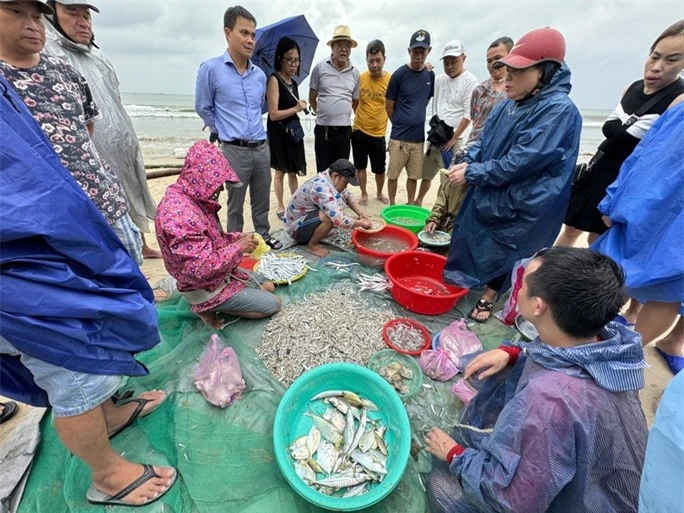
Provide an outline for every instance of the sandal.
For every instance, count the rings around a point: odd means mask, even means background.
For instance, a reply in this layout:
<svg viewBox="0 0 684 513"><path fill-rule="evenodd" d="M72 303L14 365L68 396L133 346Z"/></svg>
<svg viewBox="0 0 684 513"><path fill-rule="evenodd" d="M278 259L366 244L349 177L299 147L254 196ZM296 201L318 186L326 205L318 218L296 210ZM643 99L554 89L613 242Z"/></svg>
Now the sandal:
<svg viewBox="0 0 684 513"><path fill-rule="evenodd" d="M141 476L133 482L115 494L110 496L98 490L92 483L86 494L86 498L91 504L95 504L109 506L113 505L134 506L143 506L152 503L160 498L174 486L179 472L175 472L170 484L166 489L159 493L154 497L142 504L134 505L124 502L123 499L145 483L151 479L160 477L154 470L153 465L142 464L143 472Z"/></svg>
<svg viewBox="0 0 684 513"><path fill-rule="evenodd" d="M277 211L276 214L277 218L282 221L284 220L285 212L283 211Z"/></svg>
<svg viewBox="0 0 684 513"><path fill-rule="evenodd" d="M482 313L489 313L490 315L483 319L477 317L473 315L473 311L470 312L467 317L479 323L483 323L487 321L491 316L491 312L493 311L494 303L490 301L485 300L484 298L480 298L476 304L474 308L476 315Z"/></svg>
<svg viewBox="0 0 684 513"><path fill-rule="evenodd" d="M150 414L160 406L165 401L163 401L157 406L148 411L143 414L143 410L146 404L153 401L151 399L135 398L124 402L118 402L118 407L124 406L131 403L136 403L137 406L124 424L109 434L108 437L111 440L130 426L139 418L145 417Z"/></svg>
<svg viewBox="0 0 684 513"><path fill-rule="evenodd" d="M1 424L9 420L16 414L18 409L17 407L17 403L13 401L4 402L0 403L4 407L3 411L0 415L0 424Z"/></svg>
<svg viewBox="0 0 684 513"><path fill-rule="evenodd" d="M281 242L271 236L265 236L264 239L265 243L274 250L278 250L282 249L283 245Z"/></svg>

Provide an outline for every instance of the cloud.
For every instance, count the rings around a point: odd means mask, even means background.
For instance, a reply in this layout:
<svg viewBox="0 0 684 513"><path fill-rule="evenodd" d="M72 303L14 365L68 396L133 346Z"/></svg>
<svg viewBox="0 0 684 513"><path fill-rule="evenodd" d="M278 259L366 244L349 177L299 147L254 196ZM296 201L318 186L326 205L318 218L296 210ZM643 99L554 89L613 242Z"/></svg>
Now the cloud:
<svg viewBox="0 0 684 513"><path fill-rule="evenodd" d="M684 5L682 1L622 2L561 1L460 2L456 1L287 1L242 2L263 26L290 16L304 14L320 40L315 59L323 59L330 50L325 44L338 24L349 25L353 36L360 44L352 53L352 63L365 70L365 46L371 39L382 39L387 49L387 69L392 71L406 62L408 41L414 31L422 27L431 33L433 49L430 58L440 71L439 59L442 46L451 39L460 39L466 47L468 56L467 67L482 81L487 75L484 58L489 43L503 34L516 39L533 28L553 26L564 34L567 44L567 60L573 72L573 99L582 108L613 108L625 86L643 76L643 65L651 43L667 26L684 16ZM137 92L193 94L197 68L203 60L222 53L226 46L222 28L224 11L230 3L223 1L116 1L97 3L102 12L93 16L98 45L116 66L123 92Z"/></svg>

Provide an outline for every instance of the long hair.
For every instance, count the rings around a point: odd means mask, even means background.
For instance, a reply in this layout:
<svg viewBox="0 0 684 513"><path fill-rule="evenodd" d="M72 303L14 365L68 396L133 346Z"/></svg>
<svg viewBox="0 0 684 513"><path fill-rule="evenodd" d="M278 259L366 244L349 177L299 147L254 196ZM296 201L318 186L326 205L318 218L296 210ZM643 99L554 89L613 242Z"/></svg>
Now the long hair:
<svg viewBox="0 0 684 513"><path fill-rule="evenodd" d="M282 71L282 66L281 62L285 54L292 49L296 49L299 57L301 59L301 52L299 47L297 43L292 39L288 37L284 37L279 40L277 45L276 50L274 61L274 69L277 71ZM299 76L300 72L301 60L298 66L295 75Z"/></svg>

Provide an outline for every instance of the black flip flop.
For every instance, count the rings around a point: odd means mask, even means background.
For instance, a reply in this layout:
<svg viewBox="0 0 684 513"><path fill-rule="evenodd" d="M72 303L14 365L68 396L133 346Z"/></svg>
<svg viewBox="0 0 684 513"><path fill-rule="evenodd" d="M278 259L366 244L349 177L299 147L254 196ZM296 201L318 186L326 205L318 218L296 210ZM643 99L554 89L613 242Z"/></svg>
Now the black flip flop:
<svg viewBox="0 0 684 513"><path fill-rule="evenodd" d="M140 416L146 404L153 401L152 399L134 398L123 403L119 403L117 407L121 407L131 403L137 403L136 407L125 424L120 427L110 434L108 436L110 440L122 432L140 417L144 417L148 415L157 408L156 407L151 410L144 415ZM163 402L158 405L160 405L164 402Z"/></svg>
<svg viewBox="0 0 684 513"><path fill-rule="evenodd" d="M484 323L491 318L491 314L493 310L494 304L493 302L480 298L476 304L474 308L478 313L488 312L490 315L485 319L481 319L472 315L472 311L466 316L478 323Z"/></svg>
<svg viewBox="0 0 684 513"><path fill-rule="evenodd" d="M0 424L1 424L9 420L18 412L17 403L13 401L6 402L0 403L4 407L2 415L0 413Z"/></svg>
<svg viewBox="0 0 684 513"><path fill-rule="evenodd" d="M281 250L283 246L281 242L274 238L270 236L264 238L265 243L270 247L275 250Z"/></svg>
<svg viewBox="0 0 684 513"><path fill-rule="evenodd" d="M285 213L284 211L275 212L278 219L282 221L284 220Z"/></svg>
<svg viewBox="0 0 684 513"><path fill-rule="evenodd" d="M151 503L159 499L173 487L178 475L177 470L175 473L171 483L165 491L161 493L156 497L143 504L137 505L132 505L124 502L122 499L151 479L162 477L157 475L152 465L146 464L142 464L143 469L143 474L137 479L114 495L108 495L91 485L87 492L86 497L91 504L110 505L143 506Z"/></svg>

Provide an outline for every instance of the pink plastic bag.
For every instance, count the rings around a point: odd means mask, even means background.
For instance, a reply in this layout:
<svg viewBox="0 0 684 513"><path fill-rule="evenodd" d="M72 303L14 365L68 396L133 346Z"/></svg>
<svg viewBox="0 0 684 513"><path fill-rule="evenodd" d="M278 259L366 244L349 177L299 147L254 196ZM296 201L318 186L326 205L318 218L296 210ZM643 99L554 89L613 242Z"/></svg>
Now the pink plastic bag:
<svg viewBox="0 0 684 513"><path fill-rule="evenodd" d="M440 348L436 350L426 350L422 352L418 363L425 374L432 379L440 381L446 381L454 377L458 373L458 369L447 351Z"/></svg>
<svg viewBox="0 0 684 513"><path fill-rule="evenodd" d="M460 379L452 385L451 391L455 395L463 402L465 406L468 406L473 397L477 394L477 391L470 387L464 379Z"/></svg>
<svg viewBox="0 0 684 513"><path fill-rule="evenodd" d="M224 347L218 335L212 334L210 345L196 370L194 377L194 385L208 402L218 407L224 408L236 401L241 395L246 386L242 376L237 355L231 347Z"/></svg>
<svg viewBox="0 0 684 513"><path fill-rule="evenodd" d="M511 277L511 292L508 299L504 303L502 310L495 313L494 316L507 326L514 326L516 317L519 313L518 300L518 294L522 286L523 275L527 266L532 259L533 258L527 258L517 261L514 265Z"/></svg>
<svg viewBox="0 0 684 513"><path fill-rule="evenodd" d="M439 348L448 351L451 359L458 366L458 360L463 356L484 349L477 335L468 330L463 318L452 323L440 332L439 341Z"/></svg>

